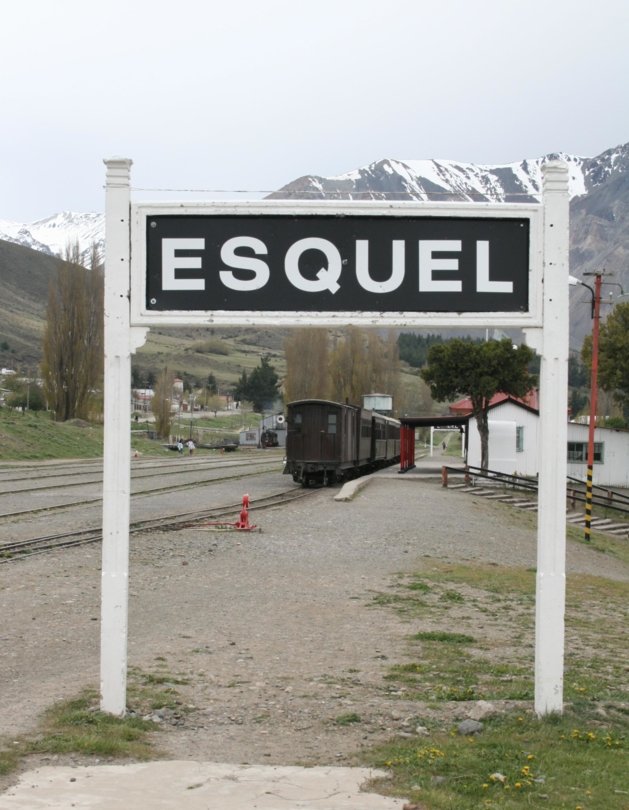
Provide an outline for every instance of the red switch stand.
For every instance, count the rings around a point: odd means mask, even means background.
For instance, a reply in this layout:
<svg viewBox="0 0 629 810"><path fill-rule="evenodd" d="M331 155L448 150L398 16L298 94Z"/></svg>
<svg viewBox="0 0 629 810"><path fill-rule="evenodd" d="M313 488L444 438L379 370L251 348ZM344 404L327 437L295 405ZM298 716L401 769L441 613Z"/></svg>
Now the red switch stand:
<svg viewBox="0 0 629 810"><path fill-rule="evenodd" d="M248 510L249 504L249 495L244 493L242 500L242 508L240 514L240 519L234 526L239 530L250 530L255 527L249 525L249 514Z"/></svg>
<svg viewBox="0 0 629 810"><path fill-rule="evenodd" d="M210 522L206 522L196 525L206 527L215 527L223 529L229 529L239 531L252 531L257 529L258 527L249 523L249 506L250 498L248 494L244 494L242 500L242 506L238 521L234 523L224 522L225 521Z"/></svg>

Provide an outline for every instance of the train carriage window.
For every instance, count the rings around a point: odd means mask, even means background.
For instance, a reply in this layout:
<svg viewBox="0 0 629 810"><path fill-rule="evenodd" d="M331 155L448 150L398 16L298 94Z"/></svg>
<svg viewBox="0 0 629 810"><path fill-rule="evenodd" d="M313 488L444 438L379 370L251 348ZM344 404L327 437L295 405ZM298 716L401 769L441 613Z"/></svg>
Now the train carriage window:
<svg viewBox="0 0 629 810"><path fill-rule="evenodd" d="M336 434L337 430L337 413L328 413L327 424L327 430L328 434Z"/></svg>
<svg viewBox="0 0 629 810"><path fill-rule="evenodd" d="M291 424L292 429L296 431L296 432L300 432L302 427L302 412L293 412L292 421L292 426Z"/></svg>

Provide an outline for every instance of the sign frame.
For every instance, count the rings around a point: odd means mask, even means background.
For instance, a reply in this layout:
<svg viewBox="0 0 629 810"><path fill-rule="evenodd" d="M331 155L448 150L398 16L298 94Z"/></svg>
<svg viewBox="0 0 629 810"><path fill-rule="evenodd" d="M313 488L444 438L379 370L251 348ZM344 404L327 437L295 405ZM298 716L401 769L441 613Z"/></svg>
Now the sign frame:
<svg viewBox="0 0 629 810"><path fill-rule="evenodd" d="M361 201L272 201L174 204L170 203L131 203L130 221L131 309L131 326L157 326L208 325L217 327L228 326L334 326L345 325L418 328L459 327L480 329L490 327L532 328L541 326L543 314L543 204L442 203ZM337 217L349 220L353 217L395 217L450 220L486 219L491 220L526 219L529 223L528 268L528 310L524 311L338 311L321 309L305 310L181 310L155 310L147 308L147 232L150 216L203 217L242 217Z"/></svg>
<svg viewBox="0 0 629 810"><path fill-rule="evenodd" d="M378 313L358 313L363 317L355 321L352 313L335 313L333 320L317 313L296 313L288 326L341 324L341 317L364 326L444 327L515 326L523 328L527 343L540 355L539 460L535 634L535 710L540 716L563 710L566 568L566 508L569 316L569 212L568 165L555 160L542 166L542 202L541 206L480 204L374 203L304 203L284 200L279 206L286 209L330 212L334 210L375 210L379 205L388 216L418 208L423 217L457 213L503 219L508 215L520 217L529 209L531 217L529 249L530 273L528 313L396 313L385 319ZM226 205L204 204L133 205L131 201L130 158L106 158L106 231L104 309L104 397L102 581L101 596L101 710L120 716L126 712L130 498L131 494L130 409L131 356L145 341L150 325L280 325L270 313L224 317L226 313L142 312L142 250L139 244L137 223L149 211L173 211L179 214L215 210L271 211L277 202Z"/></svg>

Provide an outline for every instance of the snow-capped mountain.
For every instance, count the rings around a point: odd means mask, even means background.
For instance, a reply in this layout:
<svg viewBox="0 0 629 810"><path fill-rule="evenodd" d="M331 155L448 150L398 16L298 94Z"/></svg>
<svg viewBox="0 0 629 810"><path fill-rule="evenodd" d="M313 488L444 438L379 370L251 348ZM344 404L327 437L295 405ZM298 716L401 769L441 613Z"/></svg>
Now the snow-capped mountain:
<svg viewBox="0 0 629 810"><path fill-rule="evenodd" d="M384 159L335 177L307 175L293 181L270 195L268 199L394 199L500 202L532 202L540 200L542 164L550 160L563 160L569 165L569 183L571 199L586 195L615 175L629 174L629 143L609 150L594 158L578 157L556 152L539 158L501 165L481 165L445 160L416 160ZM63 256L67 246L79 242L82 253L88 253L93 243L102 249L104 242L104 214L63 212L29 224L0 219L0 238L57 256Z"/></svg>
<svg viewBox="0 0 629 810"><path fill-rule="evenodd" d="M595 158L576 157L563 153L554 153L540 158L504 165L477 165L445 160L399 160L385 159L336 177L303 176L270 195L273 199L405 200L458 202L527 203L541 201L542 164L551 160L563 160L569 166L570 216L570 273L581 281L586 273L604 272L605 294L629 289L629 143L605 151ZM585 335L591 331L590 294L581 286L571 288L571 306L570 327L571 345L580 346ZM606 298L606 304L601 311L604 318L609 311L610 299Z"/></svg>
<svg viewBox="0 0 629 810"><path fill-rule="evenodd" d="M557 153L503 165L478 165L447 160L412 160L384 159L335 177L307 175L297 179L270 195L267 199L371 199L528 203L541 200L541 167L546 161L561 159L568 164L571 202L570 273L580 279L587 273L605 271L608 282L629 291L629 143L607 150L598 156L590 158ZM10 241L50 254L62 257L67 247L78 241L87 266L93 243L102 251L104 244L104 214L63 213L28 224L0 220L0 240ZM571 290L571 342L577 346L591 329L588 293L580 286Z"/></svg>
<svg viewBox="0 0 629 810"><path fill-rule="evenodd" d="M27 224L4 220L0 220L0 239L18 244L52 255L63 257L67 248L78 242L82 256L87 264L93 243L98 248L102 256L105 236L105 219L103 214L63 212L50 217Z"/></svg>
<svg viewBox="0 0 629 810"><path fill-rule="evenodd" d="M563 153L553 153L540 158L502 165L479 165L446 160L405 160L383 159L366 166L335 177L303 176L268 196L273 199L367 199L451 201L528 203L539 201L541 193L541 172L543 164L551 160L563 160L569 166L569 186L571 199L585 195L615 174L629 172L629 143L607 151L595 158L576 157Z"/></svg>
<svg viewBox="0 0 629 810"><path fill-rule="evenodd" d="M541 193L541 168L546 161L559 159L568 163L570 196L573 200L587 195L613 178L623 175L629 179L629 143L609 150L594 158L577 157L562 153L553 153L540 158L502 165L481 165L445 160L417 160L383 159L366 166L335 177L308 175L298 178L270 195L266 199L367 199L452 201L529 203L539 201ZM32 223L22 223L0 220L0 238L57 256L63 256L68 245L72 245L78 240L82 254L88 256L93 243L102 250L104 243L104 215L99 213L80 213L64 212Z"/></svg>

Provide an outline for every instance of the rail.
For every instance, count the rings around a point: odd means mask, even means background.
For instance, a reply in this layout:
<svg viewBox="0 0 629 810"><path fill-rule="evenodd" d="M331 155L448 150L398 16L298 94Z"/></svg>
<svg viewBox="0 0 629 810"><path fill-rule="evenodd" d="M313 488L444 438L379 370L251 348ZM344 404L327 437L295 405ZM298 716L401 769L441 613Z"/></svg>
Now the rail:
<svg viewBox="0 0 629 810"><path fill-rule="evenodd" d="M537 493L538 489L538 480L534 478L508 474L497 471L483 469L468 465L462 471L460 467L442 466L442 482L444 487L448 487L448 476L450 472L460 476L462 472L466 483L474 484L476 479L484 479L493 484L507 488L528 490ZM594 485L592 493L592 505L612 510L626 516L629 520L629 495L609 488ZM586 503L585 481L567 476L567 499L574 508L577 502Z"/></svg>
<svg viewBox="0 0 629 810"><path fill-rule="evenodd" d="M40 554L67 549L82 545L98 542L102 540L102 532L100 526L0 544L0 564L15 562ZM129 526L129 533L134 534L149 531L165 531L210 526L209 519L214 519L214 526L236 527L236 524L227 521L228 516L233 518L242 504L237 503L229 505L213 507L209 510L177 513L131 522ZM312 491L292 488L281 492L257 498L248 502L248 506L253 508L257 512L289 503L295 500L314 495ZM220 520L223 516L227 520Z"/></svg>

